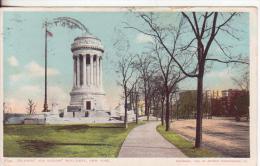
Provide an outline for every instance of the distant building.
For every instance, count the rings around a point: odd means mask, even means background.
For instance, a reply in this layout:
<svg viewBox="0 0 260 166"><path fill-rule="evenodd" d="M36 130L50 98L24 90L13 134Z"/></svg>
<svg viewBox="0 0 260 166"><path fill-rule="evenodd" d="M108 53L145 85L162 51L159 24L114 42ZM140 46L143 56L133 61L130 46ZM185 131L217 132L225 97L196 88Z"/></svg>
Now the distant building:
<svg viewBox="0 0 260 166"><path fill-rule="evenodd" d="M242 96L249 95L249 92L244 90L233 89L229 89L227 90L204 90L203 93L203 116L235 116L238 112L238 108L236 108L236 103L237 98ZM179 98L178 101L179 105L178 112L174 114L180 118L192 118L196 117L197 94L197 90L183 90L178 93Z"/></svg>
<svg viewBox="0 0 260 166"><path fill-rule="evenodd" d="M237 97L245 95L249 92L248 91L235 89L230 89L226 90L223 90L222 93L222 97L220 98L221 102L221 105L225 108L223 108L226 112L232 116L232 115L236 114L235 101L237 98Z"/></svg>

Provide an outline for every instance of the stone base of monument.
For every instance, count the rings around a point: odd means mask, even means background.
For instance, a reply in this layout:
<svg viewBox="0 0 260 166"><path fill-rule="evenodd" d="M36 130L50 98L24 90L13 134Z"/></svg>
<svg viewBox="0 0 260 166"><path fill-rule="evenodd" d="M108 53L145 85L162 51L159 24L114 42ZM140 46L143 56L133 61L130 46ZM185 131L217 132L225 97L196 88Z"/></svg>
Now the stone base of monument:
<svg viewBox="0 0 260 166"><path fill-rule="evenodd" d="M62 117L61 118L59 114L54 114L50 113L46 114L46 124L75 124L98 123L122 123L124 122L118 119L112 118L111 119L110 113L105 111L88 111L84 110L78 111L71 111L69 112L65 109Z"/></svg>
<svg viewBox="0 0 260 166"><path fill-rule="evenodd" d="M93 123L91 124L100 123L123 123L124 119L124 115L121 111L120 114L118 111L117 113L112 111L111 112L101 111L88 111L84 110L76 112L67 112L67 110L64 110L64 114L63 117L60 117L59 114L51 114L53 113L46 114L46 124L82 124ZM132 112L134 111L128 111L128 122L132 122L135 121L135 114Z"/></svg>
<svg viewBox="0 0 260 166"><path fill-rule="evenodd" d="M55 116L47 116L46 120L46 124L87 124L104 123L122 123L122 121L113 119L112 121L110 118L111 117L73 117L62 117L62 118L58 116L54 117Z"/></svg>
<svg viewBox="0 0 260 166"><path fill-rule="evenodd" d="M70 111L64 110L64 117L71 117L69 118L77 117L81 118L85 117L86 118L90 117L95 118L93 117L100 118L109 118L110 116L110 112L105 111L101 110L94 110L96 111L92 110L68 110Z"/></svg>
<svg viewBox="0 0 260 166"><path fill-rule="evenodd" d="M44 114L26 115L19 115L21 116L13 115L15 116L9 118L6 124L85 124L106 123L123 123L124 121L124 114L120 114L112 111L110 113L103 111L89 111L88 113L88 117L82 116L85 115L85 112L76 112L75 117L73 117L73 113L71 112L64 112L63 118L59 115L61 114L57 112L45 112ZM135 121L135 114L134 114L130 112L128 114L128 122L132 122Z"/></svg>
<svg viewBox="0 0 260 166"><path fill-rule="evenodd" d="M55 118L57 119L51 118L47 118L46 120L46 124L87 124L104 123L122 123L122 121L118 120L111 120L108 118L90 118L92 117L84 118L77 118L79 117L73 118L68 118L64 117L66 118Z"/></svg>

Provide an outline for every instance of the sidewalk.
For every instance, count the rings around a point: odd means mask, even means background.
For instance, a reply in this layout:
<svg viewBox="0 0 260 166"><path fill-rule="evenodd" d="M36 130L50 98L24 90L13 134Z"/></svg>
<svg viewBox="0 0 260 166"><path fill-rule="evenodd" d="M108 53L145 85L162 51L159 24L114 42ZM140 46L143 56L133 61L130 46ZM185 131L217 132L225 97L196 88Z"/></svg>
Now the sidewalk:
<svg viewBox="0 0 260 166"><path fill-rule="evenodd" d="M127 137L122 146L118 157L170 157L186 157L182 152L173 145L166 140L156 131L156 126L161 122L149 122L145 124L137 127L132 130Z"/></svg>

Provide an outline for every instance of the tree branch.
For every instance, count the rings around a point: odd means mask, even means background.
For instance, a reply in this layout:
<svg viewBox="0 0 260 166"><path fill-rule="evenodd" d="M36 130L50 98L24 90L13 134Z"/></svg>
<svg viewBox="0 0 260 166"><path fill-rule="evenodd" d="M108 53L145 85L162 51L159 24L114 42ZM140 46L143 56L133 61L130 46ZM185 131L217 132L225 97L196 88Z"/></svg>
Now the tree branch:
<svg viewBox="0 0 260 166"><path fill-rule="evenodd" d="M218 59L216 58L207 58L204 60L209 61L214 61L222 63L227 63L225 64L232 63L236 63L247 64L248 66L249 62L242 61L236 60L226 60L228 61Z"/></svg>
<svg viewBox="0 0 260 166"><path fill-rule="evenodd" d="M182 14L188 21L192 28L192 30L193 30L196 37L196 38L200 37L199 36L198 37L194 26L190 19L187 15L186 13L182 12Z"/></svg>

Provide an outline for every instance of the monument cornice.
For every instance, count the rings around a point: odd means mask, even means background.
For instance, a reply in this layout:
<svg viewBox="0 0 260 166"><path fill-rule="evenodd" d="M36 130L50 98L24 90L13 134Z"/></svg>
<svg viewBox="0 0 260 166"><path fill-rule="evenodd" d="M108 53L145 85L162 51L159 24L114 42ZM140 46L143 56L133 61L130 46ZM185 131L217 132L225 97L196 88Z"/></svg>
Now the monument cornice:
<svg viewBox="0 0 260 166"><path fill-rule="evenodd" d="M85 36L81 37L77 37L74 41L71 46L71 51L73 52L77 50L87 49L91 49L98 50L102 52L104 52L104 49L100 39L97 38L93 36Z"/></svg>
<svg viewBox="0 0 260 166"><path fill-rule="evenodd" d="M103 48L95 47L96 46L91 46L85 45L87 46L76 47L72 47L71 50L72 52L82 50L94 50L101 51L103 53L104 52Z"/></svg>

